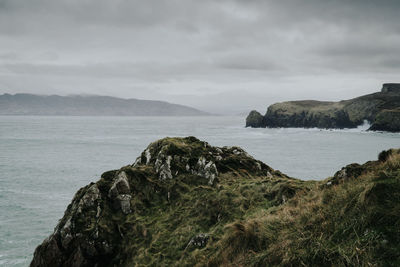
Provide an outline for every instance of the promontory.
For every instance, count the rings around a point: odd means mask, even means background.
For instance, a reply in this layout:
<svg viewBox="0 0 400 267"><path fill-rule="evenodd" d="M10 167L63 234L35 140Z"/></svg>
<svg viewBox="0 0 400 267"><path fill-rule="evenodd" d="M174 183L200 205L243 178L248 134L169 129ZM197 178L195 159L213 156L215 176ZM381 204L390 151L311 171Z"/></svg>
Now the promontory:
<svg viewBox="0 0 400 267"><path fill-rule="evenodd" d="M255 110L251 111L246 120L246 127L264 128L267 127L273 128L280 127L296 127L311 128L315 127L329 129L336 128L340 129L347 128L355 128L367 121L371 126L368 130L400 132L400 83L387 83L382 86L381 91L351 99L335 102L308 100L283 102L274 104L269 106L264 116Z"/></svg>
<svg viewBox="0 0 400 267"><path fill-rule="evenodd" d="M364 164L351 164L344 167L331 177L321 181L304 181L292 178L255 159L238 147L215 147L193 137L181 138L164 138L149 145L133 163L120 169L105 172L98 181L89 184L78 191L51 235L36 248L31 266L244 266L400 266L400 151L393 149L381 152L377 161L370 161Z"/></svg>

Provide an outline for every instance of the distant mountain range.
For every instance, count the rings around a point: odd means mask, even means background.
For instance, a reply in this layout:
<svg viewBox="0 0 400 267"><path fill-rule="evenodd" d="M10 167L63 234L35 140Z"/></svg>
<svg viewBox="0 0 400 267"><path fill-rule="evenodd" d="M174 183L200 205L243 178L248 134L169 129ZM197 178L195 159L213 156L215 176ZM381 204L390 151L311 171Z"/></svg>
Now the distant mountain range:
<svg viewBox="0 0 400 267"><path fill-rule="evenodd" d="M77 95L71 96L47 95L19 94L4 94L0 96L0 115L45 115L94 116L192 116L211 115L207 113L187 106L160 101L132 99L125 99L107 96L96 96L98 95L88 96Z"/></svg>

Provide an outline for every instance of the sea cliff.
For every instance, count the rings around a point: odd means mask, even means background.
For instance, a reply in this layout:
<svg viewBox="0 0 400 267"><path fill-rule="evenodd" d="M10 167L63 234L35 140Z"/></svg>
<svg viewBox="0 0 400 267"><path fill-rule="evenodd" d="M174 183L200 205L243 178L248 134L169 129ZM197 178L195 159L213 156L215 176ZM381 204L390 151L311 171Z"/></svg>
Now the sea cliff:
<svg viewBox="0 0 400 267"><path fill-rule="evenodd" d="M299 127L310 128L314 127L327 129L338 128L355 128L367 121L371 124L370 130L376 130L397 132L400 131L400 96L400 84L391 83L389 84L383 84L382 89L380 92L362 96L353 99L336 102L318 101L313 100L295 101L276 103L268 107L266 114L261 118L254 119L256 111L252 111L246 119L246 127Z"/></svg>
<svg viewBox="0 0 400 267"><path fill-rule="evenodd" d="M390 150L380 153L378 161L349 165L341 169L333 176L321 181L304 181L292 178L255 159L238 147L214 147L193 137L181 138L165 138L150 144L133 163L118 170L105 172L97 182L89 184L78 191L51 235L36 248L31 266L252 266L395 266L400 264L400 194L400 150Z"/></svg>

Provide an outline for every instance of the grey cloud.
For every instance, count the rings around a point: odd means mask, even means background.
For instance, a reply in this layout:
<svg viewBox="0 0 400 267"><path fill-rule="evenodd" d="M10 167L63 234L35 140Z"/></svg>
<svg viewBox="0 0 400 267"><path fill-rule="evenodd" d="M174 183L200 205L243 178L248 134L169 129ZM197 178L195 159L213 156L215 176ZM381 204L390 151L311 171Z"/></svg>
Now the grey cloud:
<svg viewBox="0 0 400 267"><path fill-rule="evenodd" d="M347 83L352 96L371 89L386 79L396 79L400 70L397 58L400 54L400 25L398 15L400 11L400 1L388 0L375 1L369 0L279 0L238 0L198 1L160 0L156 1L122 0L0 0L0 93L5 92L27 91L41 93L55 90L59 93L102 93L130 97L155 97L161 99L187 101L196 95L196 107L206 106L210 109L208 97L224 93L241 110L253 104L243 104L239 93L229 94L242 90L252 91L255 98L278 99L276 88L280 88L281 99L325 96L318 83L325 80L325 91L329 92ZM369 83L372 88L365 88L371 72L379 73ZM336 97L334 93L328 93L332 98Z"/></svg>
<svg viewBox="0 0 400 267"><path fill-rule="evenodd" d="M275 60L264 57L261 55L242 54L238 55L228 56L217 61L216 65L219 67L228 69L239 70L253 70L270 72L277 71L284 71L284 67L274 62Z"/></svg>

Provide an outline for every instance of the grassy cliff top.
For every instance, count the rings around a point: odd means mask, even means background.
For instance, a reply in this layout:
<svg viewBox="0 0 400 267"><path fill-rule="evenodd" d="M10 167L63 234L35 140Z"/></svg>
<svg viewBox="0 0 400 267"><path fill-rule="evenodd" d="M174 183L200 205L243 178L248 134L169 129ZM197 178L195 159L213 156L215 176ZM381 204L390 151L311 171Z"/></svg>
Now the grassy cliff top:
<svg viewBox="0 0 400 267"><path fill-rule="evenodd" d="M149 145L132 165L104 173L100 180L80 189L77 193L51 236L36 249L31 266L172 266L251 266L348 265L394 265L400 263L399 246L400 242L400 151L392 150L381 153L378 161L369 162L363 165L352 164L337 172L334 176L322 181L304 181L291 178L255 159L238 147L214 147L193 137L161 139Z"/></svg>
<svg viewBox="0 0 400 267"><path fill-rule="evenodd" d="M299 101L292 101L276 103L268 107L268 109L273 112L279 111L280 112L298 114L306 111L312 113L334 111L344 107L346 105L342 102L321 101L311 100L301 100Z"/></svg>

